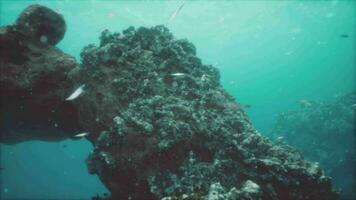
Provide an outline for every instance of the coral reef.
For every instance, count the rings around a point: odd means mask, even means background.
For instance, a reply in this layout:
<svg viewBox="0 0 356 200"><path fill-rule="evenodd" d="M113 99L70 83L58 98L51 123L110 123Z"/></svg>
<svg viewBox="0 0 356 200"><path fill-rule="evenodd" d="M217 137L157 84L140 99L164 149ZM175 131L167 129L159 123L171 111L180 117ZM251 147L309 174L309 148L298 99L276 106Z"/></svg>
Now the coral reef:
<svg viewBox="0 0 356 200"><path fill-rule="evenodd" d="M300 109L279 115L277 122L275 123L275 127L271 134L272 138L280 138L287 143L300 149L307 159L319 162L325 171L327 175L332 177L336 187L342 188L341 197L347 199L356 199L356 184L355 180L356 174L355 170L356 168L355 113L356 107L356 92L337 97L333 102L321 102L303 100Z"/></svg>
<svg viewBox="0 0 356 200"><path fill-rule="evenodd" d="M139 200L174 199L310 199L338 199L338 194L332 190L331 179L323 175L321 168L316 164L307 162L296 150L286 145L276 145L260 135L252 126L243 110L219 83L219 71L211 65L204 65L196 55L196 50L193 44L184 39L175 39L166 27L160 26L149 28L129 28L120 33L103 32L100 38L100 46L88 45L81 53L82 63L79 67L73 58L55 48L53 44L60 40L62 31L50 29L64 27L53 11L41 16L33 12L47 12L44 8L28 8L24 15L41 21L45 15L43 26L50 27L43 32L29 31L29 36L21 31L22 21L33 22L21 16L16 25L1 28L0 37L1 46L9 47L10 51L1 50L1 80L2 105L8 105L0 110L7 128L1 128L1 142L17 141L36 137L18 135L19 130L30 129L49 130L54 120L61 125L57 128L66 133L46 133L45 138L71 136L76 130L84 130L89 133L87 137L94 145L94 149L88 157L87 162L89 172L97 175L110 191L111 195L93 197L93 199L135 199ZM65 97L80 85L85 85L85 94L71 102L64 101ZM47 22L57 24L46 26Z"/></svg>
<svg viewBox="0 0 356 200"><path fill-rule="evenodd" d="M0 27L0 70L1 114L0 121L1 127L0 138L0 142L10 144L33 139L50 140L57 140L68 138L80 129L78 121L77 108L72 102L64 102L65 97L72 92L74 84L68 73L78 65L73 57L64 53L54 46L64 36L65 28L65 23L62 16L47 8L39 5L32 5L23 11L17 20L16 24L3 27Z"/></svg>

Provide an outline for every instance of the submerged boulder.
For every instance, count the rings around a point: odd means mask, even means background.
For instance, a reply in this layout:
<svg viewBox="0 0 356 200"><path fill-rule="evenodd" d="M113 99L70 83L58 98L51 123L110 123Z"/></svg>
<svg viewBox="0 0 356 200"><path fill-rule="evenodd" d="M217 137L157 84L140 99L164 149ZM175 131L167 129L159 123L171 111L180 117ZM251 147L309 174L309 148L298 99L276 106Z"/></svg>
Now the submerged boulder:
<svg viewBox="0 0 356 200"><path fill-rule="evenodd" d="M34 139L41 140L59 140L67 138L71 136L81 129L78 122L77 106L70 102L64 101L67 95L71 93L74 88L76 83L70 76L70 72L78 66L78 64L73 57L63 52L54 46L64 35L65 28L65 24L62 16L47 8L39 5L33 5L24 10L14 25L0 27L0 91L1 95L0 126L0 142L10 144Z"/></svg>
<svg viewBox="0 0 356 200"><path fill-rule="evenodd" d="M21 31L34 42L52 45L56 45L64 36L66 29L66 25L64 19L62 15L46 7L36 4L27 7L20 15L17 19L16 24L19 31Z"/></svg>
<svg viewBox="0 0 356 200"><path fill-rule="evenodd" d="M137 29L131 27L121 33L111 33L107 30L102 33L99 47L92 45L85 47L82 52L81 82L88 85L89 90L85 98L80 99L81 109L79 110L83 127L91 131L90 139L95 146L87 161L89 172L98 175L111 192L112 199L177 199L185 197L212 199L337 199L337 194L332 190L331 179L325 176L318 165L305 161L300 153L285 145L275 145L261 135L255 130L244 112L231 95L227 94L220 84L218 70L212 66L203 64L196 55L194 45L185 39L175 39L165 26L156 26L151 28L141 27Z"/></svg>

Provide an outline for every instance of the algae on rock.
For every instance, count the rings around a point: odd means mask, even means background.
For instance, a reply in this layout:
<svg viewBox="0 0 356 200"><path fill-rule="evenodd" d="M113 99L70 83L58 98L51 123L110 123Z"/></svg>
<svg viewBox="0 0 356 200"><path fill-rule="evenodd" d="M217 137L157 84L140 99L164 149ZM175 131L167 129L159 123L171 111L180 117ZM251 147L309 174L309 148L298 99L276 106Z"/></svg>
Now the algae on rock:
<svg viewBox="0 0 356 200"><path fill-rule="evenodd" d="M168 198L185 194L202 194L207 198L212 184L217 183L225 188L231 188L231 192L243 199L337 199L337 194L332 191L330 178L325 177L318 166L308 162L294 149L284 145L274 145L255 130L241 107L237 104L232 96L226 93L219 82L219 71L211 65L204 65L196 55L194 45L184 39L175 39L165 26L157 26L150 28L141 27L137 29L131 27L121 33L112 34L107 30L102 33L99 48L92 45L85 47L81 55L83 64L81 80L92 88L82 103L88 106L80 110L81 115L91 116L81 124L89 130L95 130L91 136L91 140L96 147L87 160L91 173L96 173L112 193L113 198L152 199ZM103 155L108 155L113 162L107 162L107 156ZM173 75L179 72L179 76Z"/></svg>

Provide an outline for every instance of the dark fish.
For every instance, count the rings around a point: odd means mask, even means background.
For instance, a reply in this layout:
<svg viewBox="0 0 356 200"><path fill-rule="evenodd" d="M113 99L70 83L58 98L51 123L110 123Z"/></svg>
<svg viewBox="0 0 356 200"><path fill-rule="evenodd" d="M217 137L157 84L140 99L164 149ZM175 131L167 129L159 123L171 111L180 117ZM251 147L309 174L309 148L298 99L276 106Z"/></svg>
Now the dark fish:
<svg viewBox="0 0 356 200"><path fill-rule="evenodd" d="M348 38L350 36L347 34L341 34L340 37L344 38Z"/></svg>
<svg viewBox="0 0 356 200"><path fill-rule="evenodd" d="M0 167L0 170L4 170L4 168L2 167Z"/></svg>
<svg viewBox="0 0 356 200"><path fill-rule="evenodd" d="M64 144L62 147L65 148L69 145Z"/></svg>
<svg viewBox="0 0 356 200"><path fill-rule="evenodd" d="M247 108L251 108L251 105L249 104L240 104L241 107L247 109Z"/></svg>
<svg viewBox="0 0 356 200"><path fill-rule="evenodd" d="M243 104L244 108L251 108L251 105L249 104L244 104L244 106Z"/></svg>

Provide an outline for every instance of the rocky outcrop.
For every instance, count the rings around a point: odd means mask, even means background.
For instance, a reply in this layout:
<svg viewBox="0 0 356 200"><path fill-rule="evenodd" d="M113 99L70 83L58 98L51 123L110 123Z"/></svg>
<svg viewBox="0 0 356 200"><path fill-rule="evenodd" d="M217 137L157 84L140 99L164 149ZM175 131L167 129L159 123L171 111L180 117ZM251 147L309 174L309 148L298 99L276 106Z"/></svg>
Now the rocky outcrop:
<svg viewBox="0 0 356 200"><path fill-rule="evenodd" d="M196 50L193 44L184 39L175 39L165 26L157 26L150 28L141 27L137 29L131 27L121 33L111 33L104 31L100 38L100 46L89 45L82 50L82 82L88 85L88 94L80 100L85 107L79 111L81 116L86 116L82 124L93 133L90 138L95 147L87 161L90 173L97 174L112 193L113 199L152 199L188 197L199 194L202 198L213 199L337 199L336 194L332 191L330 178L324 176L319 166L305 161L297 151L285 145L274 145L255 130L243 111L229 94L220 86L218 70L210 65L204 65L196 55ZM220 195L210 189L215 187L219 187Z"/></svg>
<svg viewBox="0 0 356 200"><path fill-rule="evenodd" d="M355 178L356 174L356 150L355 121L356 99L356 93L351 93L339 97L330 102L320 101L314 101L302 100L300 109L280 114L271 135L275 139L285 142L300 149L307 159L317 162L324 168L327 175L332 176L336 187L341 189L341 196L345 199L356 199L356 182Z"/></svg>
<svg viewBox="0 0 356 200"><path fill-rule="evenodd" d="M62 16L47 8L39 5L32 5L23 11L17 20L16 24L0 28L0 71L1 112L0 123L1 125L0 142L5 143L17 143L23 141L35 139L46 140L58 140L67 138L81 130L78 122L77 107L71 102L65 102L64 99L72 92L75 83L70 77L69 72L79 65L73 57L61 51L53 45L60 41L64 35L65 29L65 23Z"/></svg>
<svg viewBox="0 0 356 200"><path fill-rule="evenodd" d="M97 174L111 192L111 197L94 197L94 199L131 199L142 200L171 199L283 199L337 199L337 194L332 190L330 178L324 176L319 166L305 161L300 154L292 148L285 145L274 145L256 131L232 96L226 93L219 82L219 71L212 66L203 64L197 56L195 46L185 39L175 39L166 27L160 26L149 28L129 28L121 33L103 32L100 38L100 46L88 45L81 53L82 63L79 68L73 59L52 46L60 37L61 30L53 30L54 39L51 35L52 31L29 31L29 36L21 31L21 21L33 22L20 17L16 25L2 28L1 43L13 50L7 51L1 50L1 80L2 105L8 105L1 110L7 128L1 128L2 142L15 141L20 139L47 138L55 135L56 139L70 136L75 130L82 129L90 133L87 138L93 143L94 149L87 159L89 173ZM63 132L47 134L43 137L18 135L19 131L28 129L49 130L55 120L58 124L56 128ZM64 101L66 96L79 85L85 85L85 94L71 102ZM61 24L59 18L48 17L56 24ZM30 14L36 20L42 20L41 15ZM28 8L30 12L46 9Z"/></svg>

